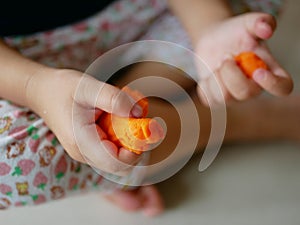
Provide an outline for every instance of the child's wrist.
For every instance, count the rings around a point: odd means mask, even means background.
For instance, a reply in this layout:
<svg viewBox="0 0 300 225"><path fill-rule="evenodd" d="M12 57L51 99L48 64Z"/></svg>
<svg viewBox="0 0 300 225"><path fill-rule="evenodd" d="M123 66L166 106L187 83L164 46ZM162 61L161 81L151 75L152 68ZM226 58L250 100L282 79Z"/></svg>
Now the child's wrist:
<svg viewBox="0 0 300 225"><path fill-rule="evenodd" d="M205 36L212 30L217 26L227 20L231 18L233 16L228 15L228 16L216 19L211 20L198 26L189 27L191 28L188 31L192 45L195 47L199 44L198 43L202 36Z"/></svg>
<svg viewBox="0 0 300 225"><path fill-rule="evenodd" d="M42 107L40 107L43 103L43 92L47 90L46 89L45 85L50 84L47 80L50 78L51 74L56 73L57 69L52 68L44 66L42 66L38 68L29 76L25 85L25 106L29 108L38 114L40 114L39 109Z"/></svg>
<svg viewBox="0 0 300 225"><path fill-rule="evenodd" d="M170 7L175 15L176 15L183 25L188 33L193 44L195 44L200 36L216 24L229 18L234 15L229 3L227 0L216 0L212 1L202 0L191 0L187 1L173 0L169 0Z"/></svg>
<svg viewBox="0 0 300 225"><path fill-rule="evenodd" d="M73 101L76 88L81 78L82 74L83 73L75 70L65 69L60 69L45 67L36 71L28 82L26 89L26 97L27 107L32 110L40 116L45 119L46 114L54 109L65 106L70 102L68 101Z"/></svg>

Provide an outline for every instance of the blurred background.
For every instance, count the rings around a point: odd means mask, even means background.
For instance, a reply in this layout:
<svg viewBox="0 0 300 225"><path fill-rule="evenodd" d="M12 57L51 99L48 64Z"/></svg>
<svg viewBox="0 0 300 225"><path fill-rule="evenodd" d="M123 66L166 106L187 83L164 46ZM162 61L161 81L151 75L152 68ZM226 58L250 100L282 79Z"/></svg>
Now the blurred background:
<svg viewBox="0 0 300 225"><path fill-rule="evenodd" d="M25 224L32 225L41 224L78 225L85 224L92 225L101 224L112 225L119 224L123 225L148 224L186 224L202 224L209 225L224 224L236 225L240 224L279 225L300 225L300 175L300 146L295 143L283 142L276 143L250 144L224 146L217 158L207 171L200 173L197 168L200 161L200 156L194 158L176 175L158 185L166 201L167 211L162 216L152 219L146 218L138 213L125 213L103 200L97 192L58 201L36 207L26 207L0 212L0 224L7 225L16 225ZM269 45L277 58L292 75L296 82L294 94L299 93L300 83L298 76L300 70L300 33L299 24L300 0L289 0L279 21L277 30Z"/></svg>

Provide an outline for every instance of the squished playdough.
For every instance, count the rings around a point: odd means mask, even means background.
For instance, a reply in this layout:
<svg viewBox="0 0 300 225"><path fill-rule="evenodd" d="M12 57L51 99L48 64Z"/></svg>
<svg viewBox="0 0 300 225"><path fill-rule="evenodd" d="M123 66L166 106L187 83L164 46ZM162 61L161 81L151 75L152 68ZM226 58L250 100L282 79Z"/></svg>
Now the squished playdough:
<svg viewBox="0 0 300 225"><path fill-rule="evenodd" d="M155 119L151 118L145 118L148 112L148 101L140 92L132 90L125 86L122 90L124 91L134 99L138 101L137 104L143 109L142 118L126 118L113 115L109 113L103 113L99 119L98 124L107 135L108 139L117 145L117 147L123 147L137 154L141 154L143 151L147 151L151 145L157 143L163 139L165 135L164 129L162 127Z"/></svg>

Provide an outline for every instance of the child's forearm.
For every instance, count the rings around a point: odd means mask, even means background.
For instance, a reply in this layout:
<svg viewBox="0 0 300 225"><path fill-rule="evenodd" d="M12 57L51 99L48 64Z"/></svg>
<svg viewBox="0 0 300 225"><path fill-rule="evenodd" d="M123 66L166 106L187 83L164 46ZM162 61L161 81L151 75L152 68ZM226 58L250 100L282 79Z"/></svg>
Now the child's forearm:
<svg viewBox="0 0 300 225"><path fill-rule="evenodd" d="M24 57L21 54L7 46L0 39L0 97L11 101L15 103L20 105L29 107L26 97L26 87L32 76L40 71L47 69L47 67Z"/></svg>
<svg viewBox="0 0 300 225"><path fill-rule="evenodd" d="M232 12L227 1L225 0L189 0L185 1L179 0L168 0L169 6L172 11L180 20L190 36L192 43L196 44L201 33L211 26L213 24L217 22L225 19L232 16Z"/></svg>

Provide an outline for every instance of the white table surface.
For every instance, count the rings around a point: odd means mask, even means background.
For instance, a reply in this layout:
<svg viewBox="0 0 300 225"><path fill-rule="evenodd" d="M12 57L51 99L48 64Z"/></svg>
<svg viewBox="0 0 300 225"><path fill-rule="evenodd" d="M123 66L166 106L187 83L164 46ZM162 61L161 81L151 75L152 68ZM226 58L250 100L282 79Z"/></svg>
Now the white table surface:
<svg viewBox="0 0 300 225"><path fill-rule="evenodd" d="M300 165L300 155L299 146L287 143L234 146L224 147L211 167L202 173L198 172L197 168L200 158L196 157L190 161L186 167L170 179L161 183L159 187L165 198L167 206L167 212L158 218L150 219L145 217L139 213L125 213L109 203L105 202L100 196L94 193L62 200L37 207L27 207L10 210L0 213L1 225L41 224L46 225L51 224L75 225L80 224L97 225L101 224L110 225L121 224L125 225L156 224L170 225L179 224L189 225L196 224L214 225L218 224L243 225L253 224L262 225L300 225L300 181L299 177Z"/></svg>

